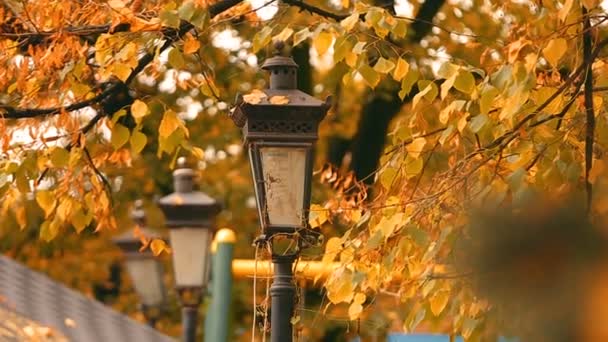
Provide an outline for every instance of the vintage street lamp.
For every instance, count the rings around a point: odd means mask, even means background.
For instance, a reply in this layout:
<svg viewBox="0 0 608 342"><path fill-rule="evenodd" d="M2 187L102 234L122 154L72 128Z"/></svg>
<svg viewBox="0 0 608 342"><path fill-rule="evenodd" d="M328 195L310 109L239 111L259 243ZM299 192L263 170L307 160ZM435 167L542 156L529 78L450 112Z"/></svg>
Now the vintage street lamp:
<svg viewBox="0 0 608 342"><path fill-rule="evenodd" d="M178 168L173 172L174 186L175 192L160 199L159 205L165 216L167 226L170 230L170 242L172 250L176 286L182 306L183 328L183 339L187 342L195 341L196 336L197 314L208 280L208 271L210 248L215 218L221 209L218 202L203 192L194 190L195 172L186 166L186 159L182 157L178 161Z"/></svg>
<svg viewBox="0 0 608 342"><path fill-rule="evenodd" d="M258 212L264 239L270 242L273 252L272 259L274 266L273 284L270 289L272 302L271 309L271 340L275 342L292 341L292 326L291 319L294 313L295 289L292 270L294 260L297 258L301 241L299 237L307 232L310 202L314 144L318 137L318 125L325 116L330 106L329 100L323 102L297 89L297 65L291 57L277 55L266 60L262 67L270 72L270 87L265 91L237 97L237 103L230 116L236 125L242 129L251 164ZM297 247L278 250L279 241L285 242L285 239L291 240L289 244ZM282 44L277 44L277 50L283 50Z"/></svg>
<svg viewBox="0 0 608 342"><path fill-rule="evenodd" d="M161 263L154 257L150 249L140 252L141 243L139 238L136 238L131 231L120 235L113 240L116 245L122 250L126 258L126 267L133 283L135 290L140 298L142 311L149 325L154 327L157 320L161 313L162 307L165 301L165 294L163 282L163 271ZM150 238L160 238L160 235L150 230L146 226L146 219L142 200L137 200L131 213L131 217L144 235Z"/></svg>

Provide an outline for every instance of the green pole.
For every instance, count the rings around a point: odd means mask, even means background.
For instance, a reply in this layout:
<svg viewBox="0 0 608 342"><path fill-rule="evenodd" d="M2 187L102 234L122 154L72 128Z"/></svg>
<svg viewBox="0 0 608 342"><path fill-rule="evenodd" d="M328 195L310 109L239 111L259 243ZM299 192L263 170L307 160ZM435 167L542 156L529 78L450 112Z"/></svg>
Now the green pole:
<svg viewBox="0 0 608 342"><path fill-rule="evenodd" d="M228 341L229 315L231 302L232 282L232 263L234 247L236 240L236 236L232 230L224 228L218 231L214 240L215 250L213 261L213 277L211 287L211 301L206 314L206 326L208 329L205 335L205 342L223 342Z"/></svg>

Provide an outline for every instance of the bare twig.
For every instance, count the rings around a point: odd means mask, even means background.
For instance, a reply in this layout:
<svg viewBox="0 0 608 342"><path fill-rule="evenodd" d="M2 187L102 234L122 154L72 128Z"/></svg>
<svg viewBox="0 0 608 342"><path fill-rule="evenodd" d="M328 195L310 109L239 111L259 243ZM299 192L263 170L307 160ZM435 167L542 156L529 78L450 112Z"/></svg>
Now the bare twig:
<svg viewBox="0 0 608 342"><path fill-rule="evenodd" d="M88 149L85 146L83 149L88 162L91 168L99 179L101 180L104 185L106 189L107 194L110 201L110 206L113 207L112 187L108 180L95 165L90 154Z"/></svg>

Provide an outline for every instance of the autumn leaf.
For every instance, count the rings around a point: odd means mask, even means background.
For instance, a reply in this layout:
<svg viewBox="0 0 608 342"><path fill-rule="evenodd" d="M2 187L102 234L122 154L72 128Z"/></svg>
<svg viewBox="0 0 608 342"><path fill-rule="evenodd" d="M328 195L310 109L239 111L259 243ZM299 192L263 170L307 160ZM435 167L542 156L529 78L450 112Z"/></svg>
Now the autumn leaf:
<svg viewBox="0 0 608 342"><path fill-rule="evenodd" d="M204 160L205 158L205 154L203 150L201 148L197 147L192 147L191 153L199 160Z"/></svg>
<svg viewBox="0 0 608 342"><path fill-rule="evenodd" d="M142 118L149 114L149 110L148 107L143 101L136 99L131 106L131 113L132 115L138 123L141 122L141 118Z"/></svg>
<svg viewBox="0 0 608 342"><path fill-rule="evenodd" d="M360 14L356 11L353 11L353 13L341 21L340 24L347 32L350 32L355 26L358 23Z"/></svg>
<svg viewBox="0 0 608 342"><path fill-rule="evenodd" d="M334 274L330 282L326 285L327 291L327 298L334 304L338 304L344 302L350 302L354 295L354 286L352 281L353 275L351 271L346 269L342 269L334 273Z"/></svg>
<svg viewBox="0 0 608 342"><path fill-rule="evenodd" d="M164 252L171 253L171 249L170 248L163 240L159 239L153 239L150 244L150 248L154 255L157 256Z"/></svg>
<svg viewBox="0 0 608 342"><path fill-rule="evenodd" d="M131 146L131 150L134 154L138 154L142 151L145 146L147 142L147 136L143 133L139 131L134 131L131 136L129 140Z"/></svg>
<svg viewBox="0 0 608 342"><path fill-rule="evenodd" d="M83 208L78 208L80 209L74 211L71 216L71 222L77 233L79 233L83 231L90 223L92 218L92 216L87 216L82 209Z"/></svg>
<svg viewBox="0 0 608 342"><path fill-rule="evenodd" d="M561 22L565 21L574 3L574 0L565 0L561 9L560 10L559 9L558 16Z"/></svg>
<svg viewBox="0 0 608 342"><path fill-rule="evenodd" d="M317 37L313 39L313 45L319 56L321 56L325 54L331 45L333 41L333 35L330 33L325 31L320 33Z"/></svg>
<svg viewBox="0 0 608 342"><path fill-rule="evenodd" d="M378 72L366 64L363 64L358 70L359 74L360 73L364 80L372 89L376 87L380 81L380 77L378 74Z"/></svg>
<svg viewBox="0 0 608 342"><path fill-rule="evenodd" d="M122 125L117 123L118 124L115 124L112 130L111 143L114 148L114 149L118 149L128 142L129 140L130 134L129 129Z"/></svg>
<svg viewBox="0 0 608 342"><path fill-rule="evenodd" d="M35 195L36 201L40 207L45 213L45 217L49 218L55 208L57 202L54 194L49 191L45 190L38 190Z"/></svg>
<svg viewBox="0 0 608 342"><path fill-rule="evenodd" d="M159 127L159 133L160 137L165 138L169 137L174 131L181 127L182 123L175 112L171 110L167 110L164 114Z"/></svg>
<svg viewBox="0 0 608 342"><path fill-rule="evenodd" d="M263 99L267 98L267 96L263 91L256 89L254 89L251 93L244 95L243 94L243 98L244 102L252 104L259 104Z"/></svg>
<svg viewBox="0 0 608 342"><path fill-rule="evenodd" d="M415 138L406 148L409 154L412 158L417 159L423 151L424 147L426 144L426 139L423 137L418 137L420 138Z"/></svg>
<svg viewBox="0 0 608 342"><path fill-rule="evenodd" d="M547 60L554 68L558 67L559 60L562 58L566 51L567 47L567 43L565 39L561 38L557 38L549 41L547 45L543 50L543 55Z"/></svg>
<svg viewBox="0 0 608 342"><path fill-rule="evenodd" d="M310 208L309 219L309 224L311 228L315 228L319 227L325 223L328 219L328 210L317 204L312 204Z"/></svg>
<svg viewBox="0 0 608 342"><path fill-rule="evenodd" d="M395 64L391 61L384 58L380 57L377 62L374 66L374 70L380 73L386 74L393 70L395 68Z"/></svg>
<svg viewBox="0 0 608 342"><path fill-rule="evenodd" d="M305 28L295 33L293 38L294 44L295 47L305 40L312 36L312 32L310 31L308 27Z"/></svg>
<svg viewBox="0 0 608 342"><path fill-rule="evenodd" d="M187 34L185 39L184 42L183 49L184 53L188 55L191 54L198 52L198 51L200 47L200 41L190 34Z"/></svg>
<svg viewBox="0 0 608 342"><path fill-rule="evenodd" d="M64 167L68 164L70 156L70 153L65 149L59 147L55 147L51 152L50 159L53 166L58 167Z"/></svg>
<svg viewBox="0 0 608 342"><path fill-rule="evenodd" d="M294 32L290 27L286 27L277 35L273 37L273 40L278 41L280 41L284 42L288 40Z"/></svg>
<svg viewBox="0 0 608 342"><path fill-rule="evenodd" d="M363 309L362 305L359 303L353 302L349 307L348 312L349 318L350 320L354 320L358 319Z"/></svg>
<svg viewBox="0 0 608 342"><path fill-rule="evenodd" d="M290 102L288 96L276 95L274 96L272 96L269 100L270 103L276 105L284 105L289 103Z"/></svg>
<svg viewBox="0 0 608 342"><path fill-rule="evenodd" d="M429 301L430 301L430 305L431 311L435 316L439 316L443 311L448 303L450 292L446 290L440 290L431 297Z"/></svg>
<svg viewBox="0 0 608 342"><path fill-rule="evenodd" d="M409 64L402 58L398 58L397 61L395 69L393 71L393 78L397 81L401 81L409 71Z"/></svg>

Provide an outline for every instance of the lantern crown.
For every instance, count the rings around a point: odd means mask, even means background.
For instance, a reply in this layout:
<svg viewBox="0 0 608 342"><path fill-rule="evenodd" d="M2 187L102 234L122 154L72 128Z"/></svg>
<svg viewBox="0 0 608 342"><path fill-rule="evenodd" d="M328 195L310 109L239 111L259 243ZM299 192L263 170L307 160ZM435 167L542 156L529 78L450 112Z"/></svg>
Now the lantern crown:
<svg viewBox="0 0 608 342"><path fill-rule="evenodd" d="M143 208L143 202L140 198L134 202L134 207L132 211L130 213L130 217L138 226L143 227L146 225L146 216L145 212Z"/></svg>
<svg viewBox="0 0 608 342"><path fill-rule="evenodd" d="M292 58L288 56L284 56L280 55L284 48L284 43L281 40L274 45L275 49L276 49L275 56L267 59L261 67L263 70L267 70L270 74L269 89L273 90L282 89L286 90L293 89L297 89L297 72L298 66Z"/></svg>
<svg viewBox="0 0 608 342"><path fill-rule="evenodd" d="M175 192L160 199L158 203L166 218L166 223L169 228L190 227L209 227L212 223L215 216L221 209L221 205L214 199L203 192L194 190L194 185L195 171L188 167L185 157L179 157L177 164L177 168L173 173L174 188Z"/></svg>
<svg viewBox="0 0 608 342"><path fill-rule="evenodd" d="M242 128L246 142L251 140L280 141L315 141L318 137L318 125L325 116L330 106L330 97L325 102L318 99L297 89L297 72L298 66L291 57L276 55L264 61L262 68L270 73L269 89L262 91L255 91L249 95L237 95L236 106L230 116L237 126ZM282 47L276 48L283 51Z"/></svg>
<svg viewBox="0 0 608 342"><path fill-rule="evenodd" d="M138 227L141 233L148 238L157 239L162 239L163 237L158 233L146 227L146 215L143 206L143 200L135 200L134 207L130 213L130 217ZM128 254L131 253L138 255L144 256L144 254L149 253L149 251L141 253L139 251L142 243L140 239L134 236L132 229L129 230L115 237L112 241L124 252Z"/></svg>

